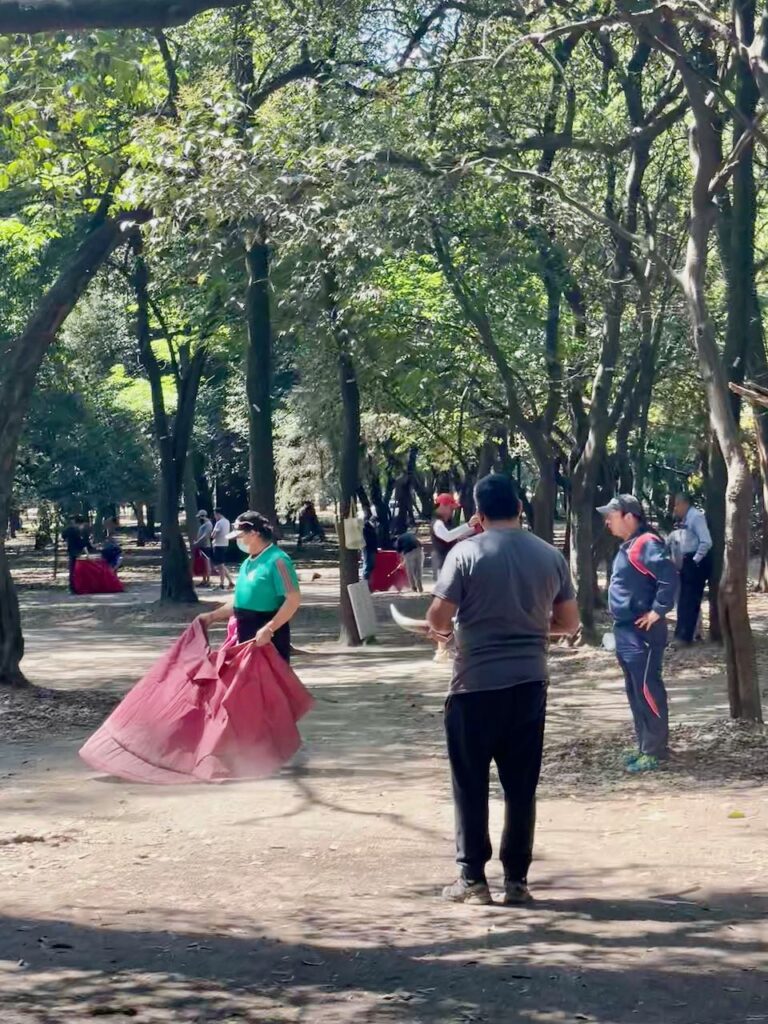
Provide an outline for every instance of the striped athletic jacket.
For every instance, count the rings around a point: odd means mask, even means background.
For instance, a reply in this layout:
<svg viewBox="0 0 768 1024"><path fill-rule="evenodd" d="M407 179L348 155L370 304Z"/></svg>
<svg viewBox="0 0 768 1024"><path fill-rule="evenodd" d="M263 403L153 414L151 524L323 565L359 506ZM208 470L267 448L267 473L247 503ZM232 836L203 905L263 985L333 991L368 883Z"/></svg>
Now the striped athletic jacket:
<svg viewBox="0 0 768 1024"><path fill-rule="evenodd" d="M609 610L617 625L629 625L646 612L653 610L663 617L674 608L678 589L678 574L665 545L664 541L646 527L641 529L631 538L622 544L614 560L609 588Z"/></svg>

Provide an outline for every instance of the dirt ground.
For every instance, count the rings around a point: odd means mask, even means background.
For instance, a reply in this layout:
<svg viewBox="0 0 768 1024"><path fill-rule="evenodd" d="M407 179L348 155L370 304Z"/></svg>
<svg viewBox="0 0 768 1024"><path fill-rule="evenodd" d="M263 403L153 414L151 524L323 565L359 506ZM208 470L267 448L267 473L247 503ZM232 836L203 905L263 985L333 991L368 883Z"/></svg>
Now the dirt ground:
<svg viewBox="0 0 768 1024"><path fill-rule="evenodd" d="M453 907L436 898L442 884L452 879L452 807L440 723L447 668L431 664L428 648L387 624L388 597L377 598L380 643L350 652L335 644L336 574L322 566L320 579L307 584L294 640L305 651L294 666L318 700L304 727L307 759L267 781L220 786L152 788L96 778L76 758L77 747L182 627L186 613L161 611L150 568L132 573L126 595L72 599L61 589L41 589L45 574L20 573L28 652L23 665L39 692L0 698L0 866L0 1023L5 1024L77 1024L103 1017L149 1024L204 1022L339 1024L565 1024L736 1024L768 1020L766 734L728 725L720 654L707 645L667 659L677 757L670 770L644 781L623 776L618 760L628 716L615 661L603 650L553 648L548 739L532 882L538 902L525 910ZM768 600L755 596L753 609L764 676L768 671ZM423 608L423 599L402 596L397 602L409 614ZM500 800L493 800L493 831L498 837ZM492 864L492 889L500 884L498 865Z"/></svg>

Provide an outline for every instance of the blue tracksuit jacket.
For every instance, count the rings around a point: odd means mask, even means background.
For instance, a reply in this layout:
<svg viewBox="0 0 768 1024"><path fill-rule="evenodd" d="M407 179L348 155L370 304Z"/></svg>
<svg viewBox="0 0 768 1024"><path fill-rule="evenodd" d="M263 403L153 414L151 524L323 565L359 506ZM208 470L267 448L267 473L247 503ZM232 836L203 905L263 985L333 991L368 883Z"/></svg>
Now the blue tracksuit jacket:
<svg viewBox="0 0 768 1024"><path fill-rule="evenodd" d="M663 617L674 608L678 589L678 574L662 540L646 528L642 528L631 538L622 544L614 560L609 588L609 610L617 625L629 625L646 612L653 610Z"/></svg>

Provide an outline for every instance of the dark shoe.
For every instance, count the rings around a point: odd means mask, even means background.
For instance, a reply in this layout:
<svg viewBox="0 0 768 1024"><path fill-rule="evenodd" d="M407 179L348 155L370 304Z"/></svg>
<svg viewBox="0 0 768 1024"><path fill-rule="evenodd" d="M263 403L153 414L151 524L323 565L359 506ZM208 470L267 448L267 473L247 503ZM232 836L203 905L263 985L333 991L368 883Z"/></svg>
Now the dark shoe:
<svg viewBox="0 0 768 1024"><path fill-rule="evenodd" d="M503 903L506 906L520 906L532 903L534 899L526 883L522 882L508 882L505 882L505 889Z"/></svg>
<svg viewBox="0 0 768 1024"><path fill-rule="evenodd" d="M491 905L493 901L487 882L483 881L477 882L470 882L460 877L451 885L445 887L442 892L442 898L450 902L459 903L466 903L484 905Z"/></svg>

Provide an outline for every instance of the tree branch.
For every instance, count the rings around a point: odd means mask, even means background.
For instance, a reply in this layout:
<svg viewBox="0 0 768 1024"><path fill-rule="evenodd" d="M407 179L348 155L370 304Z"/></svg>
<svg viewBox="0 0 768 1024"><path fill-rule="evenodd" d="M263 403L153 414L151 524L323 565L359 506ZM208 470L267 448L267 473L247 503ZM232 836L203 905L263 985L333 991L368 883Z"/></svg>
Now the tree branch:
<svg viewBox="0 0 768 1024"><path fill-rule="evenodd" d="M29 34L73 30L132 28L160 28L184 24L196 15L209 10L231 8L243 5L242 0L124 0L0 0L0 34Z"/></svg>

